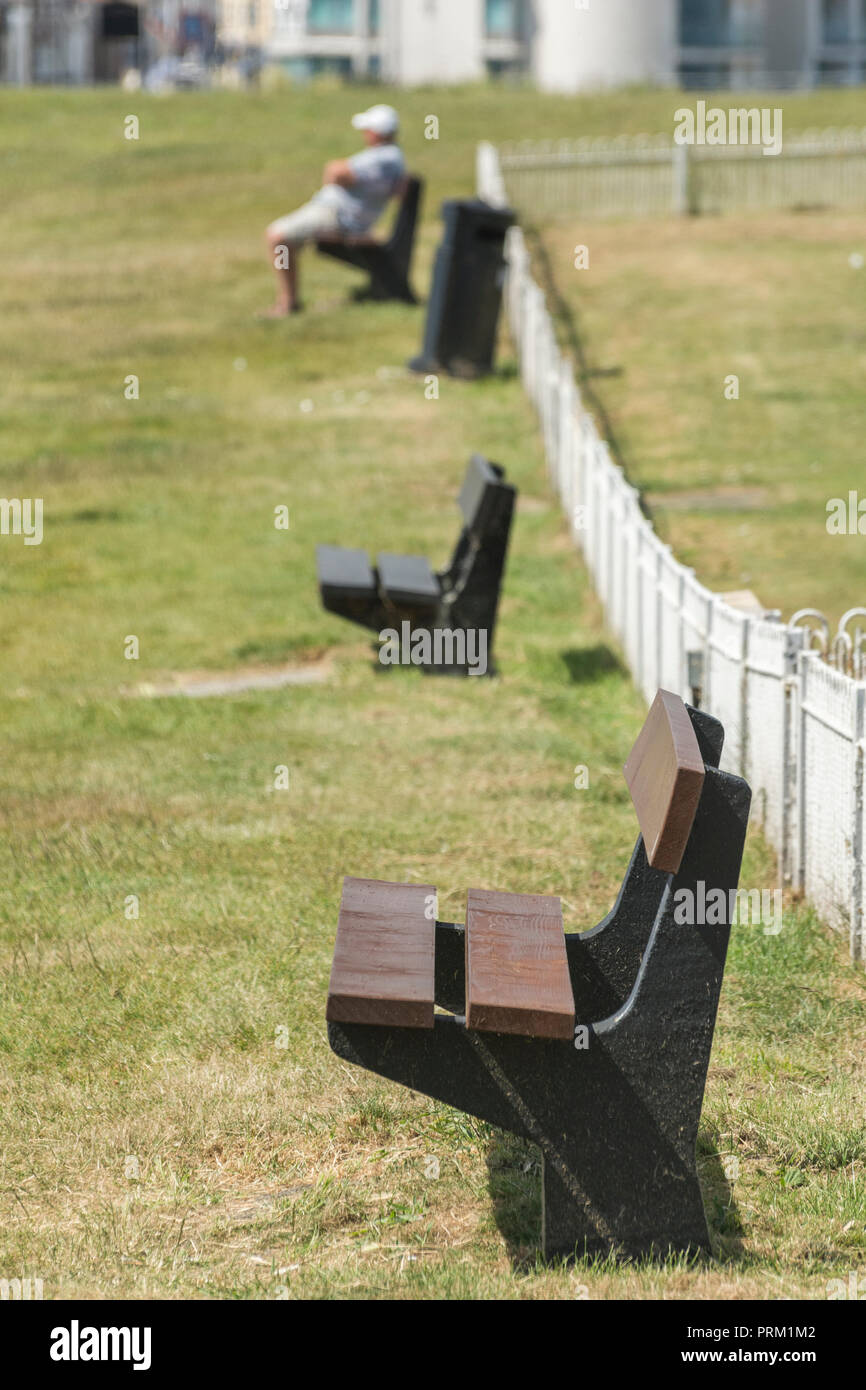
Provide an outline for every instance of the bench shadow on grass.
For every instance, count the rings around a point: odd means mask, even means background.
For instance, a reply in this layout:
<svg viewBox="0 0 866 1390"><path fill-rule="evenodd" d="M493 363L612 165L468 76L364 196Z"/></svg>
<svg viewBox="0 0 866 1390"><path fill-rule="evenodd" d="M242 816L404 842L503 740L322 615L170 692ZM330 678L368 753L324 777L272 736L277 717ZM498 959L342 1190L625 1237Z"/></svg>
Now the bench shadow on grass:
<svg viewBox="0 0 866 1390"><path fill-rule="evenodd" d="M493 1130L486 1158L489 1177L489 1188L496 1224L505 1242L508 1255L515 1272L531 1272L541 1254L541 1164L539 1151L532 1143L503 1131ZM732 1183L727 1177L718 1153L706 1151L701 1137L698 1144L698 1170L703 1200L713 1248L713 1260L738 1261L744 1256L743 1227ZM665 1261L660 1257L648 1262L658 1265ZM697 1256L697 1263L707 1263L706 1257Z"/></svg>
<svg viewBox="0 0 866 1390"><path fill-rule="evenodd" d="M629 673L616 652L605 644L598 644L589 647L567 649L560 654L566 667L570 681L575 684L590 684L601 679L610 674L616 674L628 679Z"/></svg>

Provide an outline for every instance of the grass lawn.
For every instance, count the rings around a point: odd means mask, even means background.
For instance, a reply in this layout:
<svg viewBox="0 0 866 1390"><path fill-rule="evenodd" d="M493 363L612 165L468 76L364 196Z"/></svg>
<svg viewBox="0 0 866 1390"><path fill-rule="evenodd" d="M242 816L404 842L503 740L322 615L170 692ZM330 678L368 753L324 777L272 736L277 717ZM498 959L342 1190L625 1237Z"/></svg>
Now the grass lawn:
<svg viewBox="0 0 866 1390"><path fill-rule="evenodd" d="M561 294L560 313L564 334L578 344L582 382L632 481L640 488L659 533L707 586L721 591L752 588L767 607L780 608L786 618L801 607L818 607L835 623L849 607L865 604L866 540L863 535L829 535L827 502L855 491L866 500L862 455L866 424L866 269L851 266L850 256L866 257L866 234L860 213L771 213L765 215L548 226L542 231L538 260ZM589 245L589 269L574 269L574 245ZM725 383L733 375L739 379L739 398L728 399Z"/></svg>
<svg viewBox="0 0 866 1390"><path fill-rule="evenodd" d="M343 872L438 884L441 916L460 920L468 885L561 894L569 930L593 924L610 906L637 831L620 769L644 712L611 644L546 482L536 427L504 341L498 375L474 386L443 381L438 402L401 368L421 340L421 309L345 304L351 271L310 258L304 317L277 325L252 320L270 292L260 229L309 193L324 159L347 148L347 118L375 93L344 90L146 99L117 92L30 92L0 95L8 189L0 217L7 270L0 285L0 485L5 496L44 497L46 537L39 547L2 537L3 726L0 934L0 1087L5 1117L0 1164L0 1277L41 1276L49 1297L766 1297L825 1296L826 1281L866 1264L864 1082L866 983L847 963L844 945L795 903L779 936L734 932L700 1137L700 1162L717 1259L702 1265L545 1267L538 1261L539 1175L535 1152L459 1114L341 1064L327 1049L323 1010ZM440 564L456 536L455 490L473 448L503 462L522 493L500 617L497 680L439 681L378 666L363 633L320 610L312 555L318 541L424 551ZM584 103L492 91L400 94L411 164L430 180L416 279L427 288L441 197L472 192L474 140L590 128L654 126L660 95ZM319 671L321 683L207 699L152 695L178 673L258 670L287 662ZM757 835L749 842L743 886L772 886L775 868ZM123 116L139 112L141 141L122 140ZM440 142L421 138L428 113L440 115ZM590 789L573 790L575 764L589 767ZM274 529L274 508L289 506L290 530ZM123 398L127 376L139 376L140 399ZM124 659L127 637L138 637L139 660ZM288 790L275 789L276 767L289 768Z"/></svg>

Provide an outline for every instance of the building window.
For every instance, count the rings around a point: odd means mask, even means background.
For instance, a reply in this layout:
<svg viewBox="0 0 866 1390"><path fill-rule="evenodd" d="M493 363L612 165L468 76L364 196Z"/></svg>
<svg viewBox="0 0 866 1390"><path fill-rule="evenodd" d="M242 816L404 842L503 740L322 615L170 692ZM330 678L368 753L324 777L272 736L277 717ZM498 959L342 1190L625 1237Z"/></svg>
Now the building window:
<svg viewBox="0 0 866 1390"><path fill-rule="evenodd" d="M520 37L522 32L522 0L485 0L485 30L487 38L500 38L515 39Z"/></svg>
<svg viewBox="0 0 866 1390"><path fill-rule="evenodd" d="M311 34L321 33L338 34L351 34L354 29L354 0L310 0L307 18L307 32Z"/></svg>
<svg viewBox="0 0 866 1390"><path fill-rule="evenodd" d="M303 84L310 79L311 75L309 59L296 57L282 59L281 66L293 83Z"/></svg>
<svg viewBox="0 0 866 1390"><path fill-rule="evenodd" d="M821 61L818 66L817 79L819 86L837 87L850 85L854 85L854 79L852 75L852 70L849 64L843 62Z"/></svg>
<svg viewBox="0 0 866 1390"><path fill-rule="evenodd" d="M292 57L283 60L281 66L294 82L303 84L319 76L335 76L348 80L352 75L352 62L348 57L309 56L305 57Z"/></svg>
<svg viewBox="0 0 866 1390"><path fill-rule="evenodd" d="M525 65L519 60L487 59L485 65L488 78L494 82L517 84L525 77Z"/></svg>
<svg viewBox="0 0 866 1390"><path fill-rule="evenodd" d="M733 46L742 48L762 46L764 37L764 17L762 5L755 0L732 0L729 21L729 41Z"/></svg>
<svg viewBox="0 0 866 1390"><path fill-rule="evenodd" d="M723 46L728 44L730 35L730 0L680 0L680 44L686 47L706 47Z"/></svg>
<svg viewBox="0 0 866 1390"><path fill-rule="evenodd" d="M731 88L731 66L725 63L709 64L690 63L680 65L679 71L680 83L684 90L702 90L706 91L723 90Z"/></svg>
<svg viewBox="0 0 866 1390"><path fill-rule="evenodd" d="M102 8L101 19L101 33L103 38L139 37L139 13L137 5L117 2L104 4Z"/></svg>
<svg viewBox="0 0 866 1390"><path fill-rule="evenodd" d="M852 36L850 26L850 8L847 0L822 0L822 36L824 44L828 45L841 44L848 42Z"/></svg>
<svg viewBox="0 0 866 1390"><path fill-rule="evenodd" d="M380 5L379 0L369 0L369 32L371 36L378 36L380 31Z"/></svg>

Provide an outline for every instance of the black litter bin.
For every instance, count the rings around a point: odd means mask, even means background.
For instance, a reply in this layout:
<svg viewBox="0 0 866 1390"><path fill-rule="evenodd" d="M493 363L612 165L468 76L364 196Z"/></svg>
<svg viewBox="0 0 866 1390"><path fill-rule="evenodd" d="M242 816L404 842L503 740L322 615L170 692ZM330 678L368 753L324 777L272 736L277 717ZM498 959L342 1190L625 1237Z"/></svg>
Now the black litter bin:
<svg viewBox="0 0 866 1390"><path fill-rule="evenodd" d="M441 208L446 231L436 259L421 354L408 364L415 372L436 373L444 371L455 377L475 378L492 370L506 265L504 247L506 232L516 219L512 210L496 208L478 199L447 200Z"/></svg>

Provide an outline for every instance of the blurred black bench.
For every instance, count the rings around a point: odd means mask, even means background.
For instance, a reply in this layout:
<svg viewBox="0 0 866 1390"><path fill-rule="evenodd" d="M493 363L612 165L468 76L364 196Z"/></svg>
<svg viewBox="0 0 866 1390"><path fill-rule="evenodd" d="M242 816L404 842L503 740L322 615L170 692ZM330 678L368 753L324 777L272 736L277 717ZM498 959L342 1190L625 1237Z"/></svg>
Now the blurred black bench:
<svg viewBox="0 0 866 1390"><path fill-rule="evenodd" d="M471 458L458 500L464 523L450 562L442 572L434 572L425 557L380 553L374 569L365 550L322 545L317 547L317 574L324 608L379 633L408 621L412 633L442 631L486 633L486 653L492 653L493 635L517 491L506 481L503 468L476 454ZM466 666L451 662L448 673L467 674ZM435 661L422 664L427 669L440 669Z"/></svg>
<svg viewBox="0 0 866 1390"><path fill-rule="evenodd" d="M316 241L316 251L367 271L370 278L369 284L361 297L379 300L394 299L413 304L418 302L410 284L409 278L417 224L419 216L424 182L415 176L409 176L406 181L391 235L385 243L368 236L349 238L321 238Z"/></svg>

